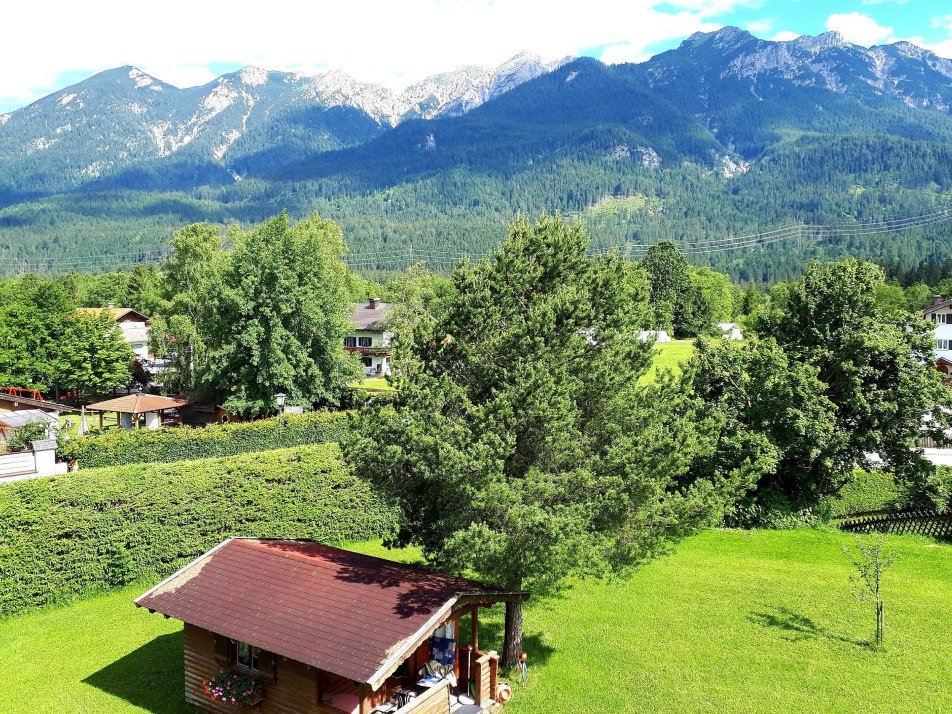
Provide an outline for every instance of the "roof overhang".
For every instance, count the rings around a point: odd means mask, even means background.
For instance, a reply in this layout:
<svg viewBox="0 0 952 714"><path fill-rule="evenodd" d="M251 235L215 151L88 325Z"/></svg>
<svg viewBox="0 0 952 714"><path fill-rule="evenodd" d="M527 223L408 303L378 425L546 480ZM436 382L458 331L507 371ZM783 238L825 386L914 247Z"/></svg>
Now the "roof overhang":
<svg viewBox="0 0 952 714"><path fill-rule="evenodd" d="M452 598L439 610L413 635L394 646L392 653L367 682L375 692L399 667L415 651L441 626L456 613L463 609L474 605L487 607L499 602L516 601L522 602L529 599L529 593L522 591L492 592L462 593Z"/></svg>

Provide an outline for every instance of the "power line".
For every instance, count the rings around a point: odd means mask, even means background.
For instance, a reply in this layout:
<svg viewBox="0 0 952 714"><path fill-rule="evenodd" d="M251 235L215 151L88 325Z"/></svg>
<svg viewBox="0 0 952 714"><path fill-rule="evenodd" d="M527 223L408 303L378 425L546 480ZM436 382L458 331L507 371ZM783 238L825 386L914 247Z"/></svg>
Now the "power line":
<svg viewBox="0 0 952 714"><path fill-rule="evenodd" d="M836 238L847 239L910 231L952 222L952 208L919 215L862 223L812 224L797 223L760 232L683 242L678 246L685 255L701 255L763 247L795 239L799 248L803 239L817 242ZM87 270L108 267L125 267L161 261L171 255L171 247L167 246L123 252L88 253L71 257L53 256L46 258L20 259L8 256L0 257L0 271L40 272L44 271ZM346 254L343 261L353 270L398 270L419 262L434 268L453 268L465 259L480 260L492 253L433 248L422 249L411 244L407 247ZM593 249L591 254L606 254L616 251L628 258L639 258L651 247L651 243L626 242L616 246Z"/></svg>

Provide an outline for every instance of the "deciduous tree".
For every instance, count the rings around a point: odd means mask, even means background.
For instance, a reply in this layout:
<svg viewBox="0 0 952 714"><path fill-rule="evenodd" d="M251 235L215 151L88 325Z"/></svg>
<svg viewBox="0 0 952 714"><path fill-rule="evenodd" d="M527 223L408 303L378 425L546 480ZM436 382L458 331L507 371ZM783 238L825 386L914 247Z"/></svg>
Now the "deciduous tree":
<svg viewBox="0 0 952 714"><path fill-rule="evenodd" d="M292 226L284 213L250 231L233 235L236 241L212 287L207 319L199 322L198 335L208 351L207 371L201 380L224 398L226 406L240 413L258 416L274 411L274 394L286 392L289 404L338 403L347 382L359 376L358 364L341 349L347 326L348 295L345 267L341 260L346 249L339 226L315 215Z"/></svg>

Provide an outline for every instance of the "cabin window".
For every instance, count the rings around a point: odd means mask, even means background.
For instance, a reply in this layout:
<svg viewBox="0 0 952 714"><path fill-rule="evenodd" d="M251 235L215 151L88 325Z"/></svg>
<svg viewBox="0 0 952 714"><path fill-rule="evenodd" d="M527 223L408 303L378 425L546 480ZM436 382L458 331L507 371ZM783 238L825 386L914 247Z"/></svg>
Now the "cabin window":
<svg viewBox="0 0 952 714"><path fill-rule="evenodd" d="M255 672L259 672L260 662L260 649L256 647L251 646L246 643L238 642L236 648L236 664L247 669Z"/></svg>
<svg viewBox="0 0 952 714"><path fill-rule="evenodd" d="M367 336L362 336L358 338L358 343L360 347L372 347L372 338Z"/></svg>
<svg viewBox="0 0 952 714"><path fill-rule="evenodd" d="M357 347L357 338L354 336L346 336L344 339L344 347Z"/></svg>
<svg viewBox="0 0 952 714"><path fill-rule="evenodd" d="M373 358L371 357L364 357L361 361L365 367L369 368L373 366Z"/></svg>
<svg viewBox="0 0 952 714"><path fill-rule="evenodd" d="M937 350L950 350L950 340L947 339L943 340L937 340Z"/></svg>

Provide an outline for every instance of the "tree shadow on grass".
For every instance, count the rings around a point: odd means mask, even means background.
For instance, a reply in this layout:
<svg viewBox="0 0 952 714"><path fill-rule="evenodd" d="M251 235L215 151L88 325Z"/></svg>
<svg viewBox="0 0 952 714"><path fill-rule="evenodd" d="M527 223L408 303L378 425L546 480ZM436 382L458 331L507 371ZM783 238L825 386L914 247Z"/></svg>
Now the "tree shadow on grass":
<svg viewBox="0 0 952 714"><path fill-rule="evenodd" d="M822 639L850 644L866 648L872 648L871 642L854 639L837 634L819 625L812 619L785 607L775 607L772 611L754 612L750 613L747 619L766 628L775 628L783 631L782 638L793 642L811 639Z"/></svg>
<svg viewBox="0 0 952 714"><path fill-rule="evenodd" d="M154 714L184 714L198 711L184 701L183 632L179 631L157 637L149 642L84 679L84 682L141 709Z"/></svg>
<svg viewBox="0 0 952 714"><path fill-rule="evenodd" d="M529 666L546 663L556 649L545 643L540 634L526 634L523 639L523 650L527 653ZM502 623L494 622L479 622L479 649L484 652L493 647L498 647L501 655L501 649L504 638L504 627Z"/></svg>

